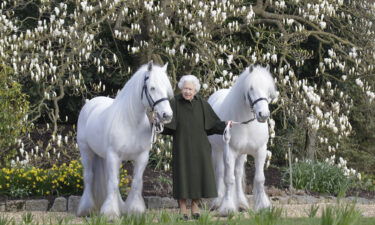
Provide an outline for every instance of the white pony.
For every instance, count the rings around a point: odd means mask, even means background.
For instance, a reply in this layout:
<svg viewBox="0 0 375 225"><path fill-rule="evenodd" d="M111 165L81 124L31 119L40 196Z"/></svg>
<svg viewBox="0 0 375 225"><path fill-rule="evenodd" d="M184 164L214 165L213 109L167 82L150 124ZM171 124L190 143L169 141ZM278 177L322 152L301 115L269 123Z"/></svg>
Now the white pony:
<svg viewBox="0 0 375 225"><path fill-rule="evenodd" d="M168 100L173 97L173 91L166 72L167 64L162 67L150 63L143 65L130 79L114 99L106 97L96 97L86 103L79 114L77 129L77 140L84 170L84 191L77 212L77 216L85 216L100 209L100 213L111 219L117 218L123 213L143 213L146 209L142 193L143 183L142 178L144 170L148 162L153 135L153 128L147 115L149 111L153 112L155 121L159 123L169 123L173 113ZM134 160L133 180L131 185L131 189L124 204L119 191L119 171L122 160Z"/></svg>
<svg viewBox="0 0 375 225"><path fill-rule="evenodd" d="M267 153L267 144L269 136L267 119L270 115L268 104L277 94L273 78L269 71L269 67L265 68L260 66L250 66L240 75L231 89L222 89L211 95L208 101L221 119L225 121L230 120L241 122L241 124L233 124L231 130L231 138L228 144L223 140L222 136L216 135L209 137L212 148L212 156L215 169L218 192L218 196L213 202L213 207L218 208L220 214L227 215L228 213L237 211L240 207L248 209L249 205L243 189L244 173L244 164L246 160L246 154L254 156L256 169L253 186L253 192L255 200L255 209L267 208L271 205L264 189L265 176L263 170Z"/></svg>

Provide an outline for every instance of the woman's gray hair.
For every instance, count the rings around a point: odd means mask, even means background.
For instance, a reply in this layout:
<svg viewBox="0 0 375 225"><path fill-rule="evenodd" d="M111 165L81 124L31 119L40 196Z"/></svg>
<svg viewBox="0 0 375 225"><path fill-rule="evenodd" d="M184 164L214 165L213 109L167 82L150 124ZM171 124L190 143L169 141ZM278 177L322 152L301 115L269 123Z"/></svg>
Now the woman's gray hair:
<svg viewBox="0 0 375 225"><path fill-rule="evenodd" d="M201 86L199 81L197 77L193 75L185 75L183 76L182 76L178 83L178 87L182 90L185 82L190 82L194 84L196 93L198 93L200 89Z"/></svg>

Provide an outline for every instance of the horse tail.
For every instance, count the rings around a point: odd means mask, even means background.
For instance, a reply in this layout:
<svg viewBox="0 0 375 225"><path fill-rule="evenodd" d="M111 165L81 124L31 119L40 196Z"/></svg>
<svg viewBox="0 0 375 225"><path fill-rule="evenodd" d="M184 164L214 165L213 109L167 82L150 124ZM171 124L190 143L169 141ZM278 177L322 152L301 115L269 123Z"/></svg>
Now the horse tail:
<svg viewBox="0 0 375 225"><path fill-rule="evenodd" d="M246 159L242 166L242 168L244 172L242 177L241 184L243 188L245 191L246 192L247 187L246 172L246 165L247 161ZM244 156L247 157L247 155Z"/></svg>
<svg viewBox="0 0 375 225"><path fill-rule="evenodd" d="M93 185L92 190L96 207L99 209L103 204L105 200L107 192L107 183L106 164L105 159L95 154L93 161Z"/></svg>

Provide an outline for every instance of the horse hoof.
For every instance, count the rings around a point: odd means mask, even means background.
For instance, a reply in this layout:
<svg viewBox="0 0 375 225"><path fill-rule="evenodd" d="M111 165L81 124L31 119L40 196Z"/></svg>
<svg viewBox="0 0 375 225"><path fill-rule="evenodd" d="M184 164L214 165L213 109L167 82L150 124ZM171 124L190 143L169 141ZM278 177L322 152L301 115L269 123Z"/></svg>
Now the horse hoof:
<svg viewBox="0 0 375 225"><path fill-rule="evenodd" d="M143 214L146 210L146 208L144 207L133 207L131 208L126 208L122 211L126 214L135 215Z"/></svg>
<svg viewBox="0 0 375 225"><path fill-rule="evenodd" d="M120 216L120 210L116 207L115 207L112 205L104 204L101 209L100 214L104 216L108 219L112 221L119 218Z"/></svg>
<svg viewBox="0 0 375 225"><path fill-rule="evenodd" d="M115 214L111 214L109 215L104 215L105 217L108 221L108 222L112 222L111 223L116 221L119 220L120 216Z"/></svg>
<svg viewBox="0 0 375 225"><path fill-rule="evenodd" d="M239 208L239 212L244 212L248 211L248 208L242 207L240 206Z"/></svg>
<svg viewBox="0 0 375 225"><path fill-rule="evenodd" d="M241 212L249 210L250 208L249 204L247 202L243 202L238 204L239 206L239 211Z"/></svg>
<svg viewBox="0 0 375 225"><path fill-rule="evenodd" d="M142 197L138 196L140 197L130 198L128 197L124 204L126 206L123 208L123 212L127 214L143 214L146 210L146 206L144 201Z"/></svg>
<svg viewBox="0 0 375 225"><path fill-rule="evenodd" d="M210 211L214 211L219 209L219 205L213 204L211 204L210 209Z"/></svg>
<svg viewBox="0 0 375 225"><path fill-rule="evenodd" d="M85 217L89 215L89 211L87 210L81 211L83 210L78 210L76 215L78 216L76 217Z"/></svg>
<svg viewBox="0 0 375 225"><path fill-rule="evenodd" d="M270 203L266 204L268 203L264 204L261 204L257 206L255 206L255 211L258 211L264 209L271 208L271 204Z"/></svg>
<svg viewBox="0 0 375 225"><path fill-rule="evenodd" d="M108 212L101 212L101 216L102 214L108 221L112 222L119 219L120 217L120 213L117 213L113 211L109 212L111 211L106 211Z"/></svg>
<svg viewBox="0 0 375 225"><path fill-rule="evenodd" d="M221 206L218 210L220 215L223 216L228 216L229 214L237 212L237 210L235 206L233 205L231 206Z"/></svg>
<svg viewBox="0 0 375 225"><path fill-rule="evenodd" d="M234 213L237 212L236 210L232 209L221 209L223 210L219 210L219 215L223 217L225 217L229 216L229 215Z"/></svg>
<svg viewBox="0 0 375 225"><path fill-rule="evenodd" d="M268 198L267 196L261 196L261 198L257 199L256 198L254 209L255 207L255 211L258 211L262 209L269 208L271 207L271 203Z"/></svg>
<svg viewBox="0 0 375 225"><path fill-rule="evenodd" d="M212 210L216 210L219 209L220 206L223 200L222 198L215 198L211 203L211 208Z"/></svg>
<svg viewBox="0 0 375 225"><path fill-rule="evenodd" d="M89 216L92 212L91 207L86 207L82 206L78 208L76 215L79 217L84 217Z"/></svg>

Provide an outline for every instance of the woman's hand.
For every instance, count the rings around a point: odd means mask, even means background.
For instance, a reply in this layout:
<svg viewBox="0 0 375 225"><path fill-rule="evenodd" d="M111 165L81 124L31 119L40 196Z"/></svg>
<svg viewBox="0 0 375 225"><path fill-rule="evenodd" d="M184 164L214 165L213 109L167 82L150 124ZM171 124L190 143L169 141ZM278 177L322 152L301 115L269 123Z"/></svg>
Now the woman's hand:
<svg viewBox="0 0 375 225"><path fill-rule="evenodd" d="M230 121L226 121L226 123L227 127L229 124L230 129L232 126L233 121L229 120Z"/></svg>

